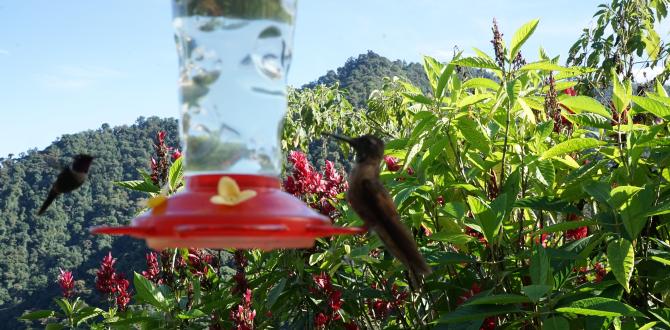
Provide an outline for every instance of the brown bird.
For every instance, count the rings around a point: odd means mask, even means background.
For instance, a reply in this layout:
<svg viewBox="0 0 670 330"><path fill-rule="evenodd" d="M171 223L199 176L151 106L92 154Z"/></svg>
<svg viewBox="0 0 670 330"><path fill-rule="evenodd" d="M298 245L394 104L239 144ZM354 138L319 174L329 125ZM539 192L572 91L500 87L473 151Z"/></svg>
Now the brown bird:
<svg viewBox="0 0 670 330"><path fill-rule="evenodd" d="M52 186L46 199L39 210L37 214L42 215L56 198L63 193L68 193L80 187L87 180L90 165L93 160L92 156L81 154L74 156L71 166L63 169Z"/></svg>
<svg viewBox="0 0 670 330"><path fill-rule="evenodd" d="M403 263L409 272L410 281L413 287L419 287L419 276L431 273L430 268L421 254L415 241L409 229L401 223L396 207L391 197L379 179L380 165L384 155L384 142L375 136L367 135L356 138L351 138L333 134L327 134L335 138L349 143L356 152L356 163L349 176L349 189L347 195L347 199L353 209L365 223L367 227L375 232L379 237L389 252Z"/></svg>

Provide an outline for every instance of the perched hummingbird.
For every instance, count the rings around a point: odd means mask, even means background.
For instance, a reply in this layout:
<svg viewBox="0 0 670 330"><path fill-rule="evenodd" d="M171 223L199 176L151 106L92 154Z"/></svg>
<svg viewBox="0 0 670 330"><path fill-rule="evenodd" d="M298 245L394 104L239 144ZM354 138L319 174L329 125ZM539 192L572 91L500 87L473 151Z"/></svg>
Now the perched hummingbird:
<svg viewBox="0 0 670 330"><path fill-rule="evenodd" d="M405 265L409 272L411 281L415 287L419 284L418 276L431 273L430 268L420 253L411 233L401 222L393 200L379 179L380 165L384 155L384 142L375 136L367 135L356 138L351 138L333 134L327 134L335 138L349 143L356 152L356 163L349 176L349 189L347 195L347 199L353 209L365 223L367 227L376 233L390 252Z"/></svg>
<svg viewBox="0 0 670 330"><path fill-rule="evenodd" d="M86 180L88 176L88 171L94 157L83 154L79 154L74 157L71 166L63 169L58 176L55 183L52 186L46 199L37 214L39 215L43 214L53 201L61 194L70 192L80 187Z"/></svg>

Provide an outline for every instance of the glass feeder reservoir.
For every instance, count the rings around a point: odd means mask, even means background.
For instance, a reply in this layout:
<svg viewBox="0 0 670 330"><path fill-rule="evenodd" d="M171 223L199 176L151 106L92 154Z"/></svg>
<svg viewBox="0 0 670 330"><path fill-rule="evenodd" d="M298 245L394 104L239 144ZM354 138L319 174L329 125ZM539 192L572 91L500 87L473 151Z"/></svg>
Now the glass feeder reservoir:
<svg viewBox="0 0 670 330"><path fill-rule="evenodd" d="M280 147L279 132L287 104L286 76L291 62L293 35L296 11L296 0L173 0L173 20L179 61L180 129L183 148L183 163L186 185L185 189L153 207L126 227L96 227L91 230L95 233L125 235L146 239L148 245L155 249L174 247L217 248L259 248L263 249L312 247L316 237L363 232L361 228L332 227L330 219L316 212L294 197L280 190L279 176L283 159Z"/></svg>

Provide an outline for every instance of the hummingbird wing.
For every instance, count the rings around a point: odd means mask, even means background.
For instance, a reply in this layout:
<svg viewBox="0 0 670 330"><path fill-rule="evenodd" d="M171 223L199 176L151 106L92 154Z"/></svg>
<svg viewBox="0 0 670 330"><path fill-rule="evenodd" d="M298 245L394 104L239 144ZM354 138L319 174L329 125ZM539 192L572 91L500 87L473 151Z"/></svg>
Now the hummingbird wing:
<svg viewBox="0 0 670 330"><path fill-rule="evenodd" d="M383 185L378 180L362 180L361 185L361 196L365 199L366 214L359 214L363 217L366 217L373 221L367 221L372 229L376 232L388 250L406 266L411 273L416 274L428 274L432 271L419 251L418 247L409 229L401 222L394 203L391 197Z"/></svg>

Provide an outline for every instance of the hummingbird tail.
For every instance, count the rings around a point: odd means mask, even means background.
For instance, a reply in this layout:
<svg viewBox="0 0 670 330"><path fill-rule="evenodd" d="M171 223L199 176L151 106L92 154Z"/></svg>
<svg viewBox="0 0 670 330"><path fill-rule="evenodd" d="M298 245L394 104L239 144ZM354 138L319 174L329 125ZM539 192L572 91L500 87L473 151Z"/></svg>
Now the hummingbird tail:
<svg viewBox="0 0 670 330"><path fill-rule="evenodd" d="M388 250L405 265L409 272L410 278L410 282L415 282L414 285L419 285L421 276L429 274L433 271L426 262L410 232L398 219L394 221L386 221L383 225L377 226L373 229L381 239Z"/></svg>
<svg viewBox="0 0 670 330"><path fill-rule="evenodd" d="M42 205L37 214L40 215L42 215L48 208L59 194L60 193L58 193L52 189L51 189L47 197L47 198Z"/></svg>

